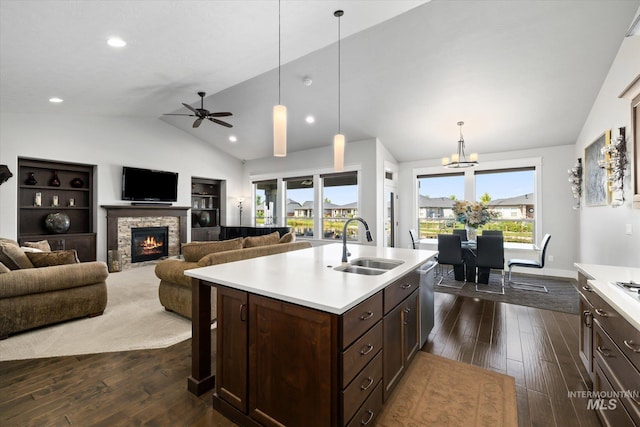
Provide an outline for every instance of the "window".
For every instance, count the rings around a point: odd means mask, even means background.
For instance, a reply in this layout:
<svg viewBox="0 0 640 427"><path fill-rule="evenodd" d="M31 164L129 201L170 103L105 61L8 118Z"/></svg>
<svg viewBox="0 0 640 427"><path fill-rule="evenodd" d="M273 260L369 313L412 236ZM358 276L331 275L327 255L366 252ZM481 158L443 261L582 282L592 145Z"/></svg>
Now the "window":
<svg viewBox="0 0 640 427"><path fill-rule="evenodd" d="M502 230L505 242L532 244L535 240L536 233L537 203L538 197L535 192L537 176L536 169L539 161L532 159L511 162L518 163L516 168L496 168L484 170L468 170L454 174L436 173L417 176L418 195L417 200L417 215L420 238L437 239L437 234L451 233L454 228L461 228L465 225L455 221L452 209L455 200L478 201L484 203L495 216L493 220L479 228L479 235L484 230Z"/></svg>
<svg viewBox="0 0 640 427"><path fill-rule="evenodd" d="M341 239L344 227L345 221L350 218L358 216L358 191L357 172L350 172L346 173L322 175L323 189L322 213L323 233L323 238L330 239ZM355 221L350 223L347 232L347 239L353 241L359 240L359 233L358 222Z"/></svg>
<svg viewBox="0 0 640 427"><path fill-rule="evenodd" d="M286 225L291 227L295 232L297 236L306 237L314 237L314 199L313 176L307 176L309 177L291 178L285 179L286 197Z"/></svg>
<svg viewBox="0 0 640 427"><path fill-rule="evenodd" d="M462 224L456 224L452 210L455 200L464 200L465 178L463 173L454 174L423 176L418 176L418 207L419 229L419 238L436 238L439 233L451 233L452 228L463 228Z"/></svg>
<svg viewBox="0 0 640 427"><path fill-rule="evenodd" d="M534 234L536 199L534 190L535 186L535 168L521 168L519 169L484 171L475 172L475 185L476 191L475 200L486 204L496 217L490 222L479 229L484 230L502 230L505 241L517 243L534 243Z"/></svg>
<svg viewBox="0 0 640 427"><path fill-rule="evenodd" d="M255 194L255 210L256 214L255 221L255 225L268 225L277 224L277 179L254 182Z"/></svg>

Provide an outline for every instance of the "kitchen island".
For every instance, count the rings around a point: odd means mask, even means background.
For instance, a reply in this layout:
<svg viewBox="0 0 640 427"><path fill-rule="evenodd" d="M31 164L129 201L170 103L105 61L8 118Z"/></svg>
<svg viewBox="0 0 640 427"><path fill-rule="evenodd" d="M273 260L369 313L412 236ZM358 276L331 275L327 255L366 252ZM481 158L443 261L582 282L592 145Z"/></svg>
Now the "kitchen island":
<svg viewBox="0 0 640 427"><path fill-rule="evenodd" d="M370 424L420 347L420 310L433 312L433 304L420 303L420 287L424 284L425 270L419 269L437 255L436 251L389 248L349 244L352 265L360 259L393 260L399 265L384 271L359 270L362 274L339 271L343 245L332 244L280 254L185 271L193 279L193 353L192 374L188 382L190 392L201 394L215 385L214 408L241 425L333 426ZM216 377L211 374L210 296L211 285L217 288L218 327L216 337Z"/></svg>

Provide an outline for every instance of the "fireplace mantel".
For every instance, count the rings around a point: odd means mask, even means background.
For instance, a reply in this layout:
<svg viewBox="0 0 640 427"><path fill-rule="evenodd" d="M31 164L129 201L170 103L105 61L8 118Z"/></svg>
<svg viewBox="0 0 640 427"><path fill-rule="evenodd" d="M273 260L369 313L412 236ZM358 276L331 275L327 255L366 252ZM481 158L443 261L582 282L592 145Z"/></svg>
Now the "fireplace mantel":
<svg viewBox="0 0 640 427"><path fill-rule="evenodd" d="M107 250L118 250L118 218L129 217L137 218L152 217L177 217L179 220L179 235L180 243L186 243L187 239L187 217L190 207L181 206L149 205L100 205L106 210L107 216Z"/></svg>

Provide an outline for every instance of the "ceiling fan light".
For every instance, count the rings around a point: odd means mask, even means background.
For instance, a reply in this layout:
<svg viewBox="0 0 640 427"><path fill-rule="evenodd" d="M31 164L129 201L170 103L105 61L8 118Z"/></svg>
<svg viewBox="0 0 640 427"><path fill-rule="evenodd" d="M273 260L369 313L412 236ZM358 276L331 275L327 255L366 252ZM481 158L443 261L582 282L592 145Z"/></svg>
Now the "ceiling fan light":
<svg viewBox="0 0 640 427"><path fill-rule="evenodd" d="M274 157L285 157L287 149L287 110L285 105L275 105L273 108L273 127L274 149Z"/></svg>
<svg viewBox="0 0 640 427"><path fill-rule="evenodd" d="M334 171L340 172L344 170L344 162L345 140L345 136L341 134L336 134L334 137Z"/></svg>

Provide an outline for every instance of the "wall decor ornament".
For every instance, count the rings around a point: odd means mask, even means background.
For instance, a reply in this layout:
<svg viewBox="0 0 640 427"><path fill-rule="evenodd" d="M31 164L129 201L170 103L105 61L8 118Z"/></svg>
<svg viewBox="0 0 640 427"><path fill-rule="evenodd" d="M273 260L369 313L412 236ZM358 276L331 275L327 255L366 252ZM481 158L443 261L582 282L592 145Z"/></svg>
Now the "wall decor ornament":
<svg viewBox="0 0 640 427"><path fill-rule="evenodd" d="M588 146L585 148L584 165L584 186L585 202L586 206L599 206L606 205L608 201L607 182L607 173L600 165L605 156L601 150L610 143L610 130L607 130Z"/></svg>
<svg viewBox="0 0 640 427"><path fill-rule="evenodd" d="M25 180L25 184L28 185L36 185L37 183L34 172L29 172L27 179Z"/></svg>
<svg viewBox="0 0 640 427"><path fill-rule="evenodd" d="M624 180L626 168L628 164L626 149L625 128L621 127L617 138L600 150L605 158L601 160L600 167L607 171L607 179L608 189L611 195L611 206L616 207L623 205L625 200L624 195Z"/></svg>
<svg viewBox="0 0 640 427"><path fill-rule="evenodd" d="M74 188L82 188L84 184L83 180L81 178L77 177L72 180L71 179L70 185Z"/></svg>
<svg viewBox="0 0 640 427"><path fill-rule="evenodd" d="M45 220L45 226L48 231L59 234L61 233L65 233L69 230L70 226L70 219L68 215L64 213L60 212L48 214Z"/></svg>
<svg viewBox="0 0 640 427"><path fill-rule="evenodd" d="M61 184L59 179L58 177L58 173L55 169L53 172L53 177L50 182L50 186L59 187L60 187Z"/></svg>
<svg viewBox="0 0 640 427"><path fill-rule="evenodd" d="M571 190L575 201L573 209L579 209L581 204L582 188L583 174L582 159L578 157L576 164L572 168L568 170L569 179L568 179L571 184Z"/></svg>

